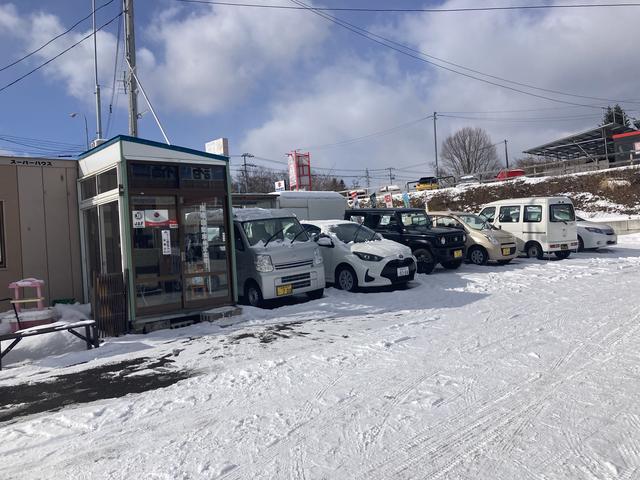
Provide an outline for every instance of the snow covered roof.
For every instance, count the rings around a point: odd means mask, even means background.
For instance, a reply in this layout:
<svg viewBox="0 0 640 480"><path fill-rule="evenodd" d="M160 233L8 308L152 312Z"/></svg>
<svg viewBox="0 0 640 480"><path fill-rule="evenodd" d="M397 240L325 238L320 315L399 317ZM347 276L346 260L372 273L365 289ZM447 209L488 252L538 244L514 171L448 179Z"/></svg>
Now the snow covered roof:
<svg viewBox="0 0 640 480"><path fill-rule="evenodd" d="M351 221L345 220L341 220L335 219L337 220L305 220L301 221L302 224L313 225L322 228L336 225L345 224L356 223Z"/></svg>
<svg viewBox="0 0 640 480"><path fill-rule="evenodd" d="M243 222L263 219L276 218L286 218L295 217L296 215L287 210L279 209L248 208L240 209L235 209L234 207L233 212L234 219Z"/></svg>
<svg viewBox="0 0 640 480"><path fill-rule="evenodd" d="M345 197L339 193L334 191L285 191L281 192L275 192L271 195L278 195L283 198L308 199L306 198L321 199L335 199L337 198L344 199Z"/></svg>

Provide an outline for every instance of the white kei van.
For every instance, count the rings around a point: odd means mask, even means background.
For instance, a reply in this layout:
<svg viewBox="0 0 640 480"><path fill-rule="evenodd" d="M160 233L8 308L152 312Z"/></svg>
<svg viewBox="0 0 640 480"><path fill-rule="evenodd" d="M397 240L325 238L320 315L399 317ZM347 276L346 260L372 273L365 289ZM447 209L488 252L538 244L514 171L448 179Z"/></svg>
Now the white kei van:
<svg viewBox="0 0 640 480"><path fill-rule="evenodd" d="M578 245L576 221L574 207L571 200L566 197L531 197L496 201L485 205L479 213L495 226L513 234L516 238L517 249L530 257L541 259L547 254L554 253L558 258L563 259L568 257L572 251L577 251Z"/></svg>
<svg viewBox="0 0 640 480"><path fill-rule="evenodd" d="M305 293L310 299L322 298L325 285L323 258L318 247L308 236L295 215L285 210L274 209L249 208L245 209L234 209L234 234L236 261L237 285L238 290L248 305L260 307L264 300Z"/></svg>

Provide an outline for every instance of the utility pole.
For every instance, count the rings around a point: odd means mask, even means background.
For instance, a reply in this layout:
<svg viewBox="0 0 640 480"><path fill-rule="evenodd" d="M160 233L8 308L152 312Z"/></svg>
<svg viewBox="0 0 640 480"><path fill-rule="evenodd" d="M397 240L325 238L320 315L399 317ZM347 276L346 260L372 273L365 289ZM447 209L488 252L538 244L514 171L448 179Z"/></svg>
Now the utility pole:
<svg viewBox="0 0 640 480"><path fill-rule="evenodd" d="M98 77L97 43L96 26L96 1L92 0L92 7L93 11L92 15L93 29L94 57L95 90L96 102L96 140L102 139L102 128L101 111L100 88Z"/></svg>
<svg viewBox="0 0 640 480"><path fill-rule="evenodd" d="M505 154L505 159L506 167L508 170L509 166L509 162L507 144L507 139L504 140Z"/></svg>
<svg viewBox="0 0 640 480"><path fill-rule="evenodd" d="M439 177L438 160L437 134L437 129L436 125L437 117L437 112L433 112L433 119L434 141L435 163L435 175L437 179Z"/></svg>
<svg viewBox="0 0 640 480"><path fill-rule="evenodd" d="M255 156L249 153L244 153L241 155L243 158L243 168L245 193L248 193L248 176L247 163L246 159L248 158L252 158Z"/></svg>
<svg viewBox="0 0 640 480"><path fill-rule="evenodd" d="M127 74L127 81L129 96L129 135L133 137L138 137L138 124L137 126L138 114L137 95L138 91L137 82L135 78L136 66L135 40L133 0L123 0L123 7L125 18L125 55L129 68Z"/></svg>
<svg viewBox="0 0 640 480"><path fill-rule="evenodd" d="M393 167L389 167L391 168L388 168L389 172L389 182L390 186L395 178L395 177L392 173Z"/></svg>
<svg viewBox="0 0 640 480"><path fill-rule="evenodd" d="M366 168L365 171L365 177L367 189L371 188L370 187L370 176L368 168Z"/></svg>

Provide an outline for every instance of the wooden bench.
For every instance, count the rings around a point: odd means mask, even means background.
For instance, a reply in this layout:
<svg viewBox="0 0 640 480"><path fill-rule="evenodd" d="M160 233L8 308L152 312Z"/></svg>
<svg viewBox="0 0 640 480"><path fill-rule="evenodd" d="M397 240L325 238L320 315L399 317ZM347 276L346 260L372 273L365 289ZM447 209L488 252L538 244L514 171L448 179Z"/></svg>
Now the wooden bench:
<svg viewBox="0 0 640 480"><path fill-rule="evenodd" d="M83 320L74 323L66 324L58 322L51 324L19 330L13 333L0 335L0 371L2 368L2 358L6 355L24 338L62 331L66 331L86 342L87 349L99 348L99 338L95 320ZM1 344L7 340L12 340L8 347L3 350ZM84 328L84 335L75 330Z"/></svg>

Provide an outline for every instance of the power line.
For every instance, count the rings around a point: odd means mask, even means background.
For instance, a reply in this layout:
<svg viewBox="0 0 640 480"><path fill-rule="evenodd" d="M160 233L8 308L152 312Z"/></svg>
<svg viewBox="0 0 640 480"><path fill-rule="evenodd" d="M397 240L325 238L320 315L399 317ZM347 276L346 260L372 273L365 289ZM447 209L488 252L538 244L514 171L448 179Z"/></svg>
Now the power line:
<svg viewBox="0 0 640 480"><path fill-rule="evenodd" d="M407 56L450 72L485 83L530 96L568 105L580 106L588 108L595 108L599 109L603 106L585 104L564 100L530 92L465 73L429 60L421 57L424 56L430 56L381 36L331 15L317 10L313 7L309 6L298 0L290 0L294 3L304 7L311 12L356 34L375 43ZM603 99L610 102L625 103L640 103L632 100L625 101L621 100ZM573 96L577 96L581 98L585 98L600 99L597 97L590 97L567 94ZM480 74L491 78L491 75L481 73ZM411 52L419 52L419 56ZM465 69L472 71L466 67L458 67ZM395 47L394 44L401 46L401 48ZM517 84L517 82L509 81L507 82ZM527 86L530 88L539 88L537 87Z"/></svg>
<svg viewBox="0 0 640 480"><path fill-rule="evenodd" d="M615 3L611 4L573 4L551 5L547 4L541 5L526 5L483 7L453 8L368 8L346 7L319 7L314 9L320 11L366 12L379 13L454 13L509 10L561 9L578 8L632 7L639 7L640 3ZM206 0L175 0L182 3L189 3L210 5L275 9L288 10L304 10L306 7L298 7L282 5L243 3L237 3Z"/></svg>
<svg viewBox="0 0 640 480"><path fill-rule="evenodd" d="M25 142L27 142L31 145L37 145L54 147L57 146L63 148L69 147L82 148L84 145L73 143L61 142L57 141L17 136L5 134L0 134L0 138L2 138Z"/></svg>
<svg viewBox="0 0 640 480"><path fill-rule="evenodd" d="M0 92L1 92L14 85L37 71L55 60L61 56L77 46L81 43L90 38L95 34L92 32L80 40L43 63L26 73L9 83L0 88ZM104 24L95 30L96 32L101 30L109 25L114 21L121 16L123 12L120 13Z"/></svg>
<svg viewBox="0 0 640 480"><path fill-rule="evenodd" d="M109 1L93 10L90 14L83 18L78 21L66 30L54 37L38 48L28 53L20 58L9 64L1 68L0 67L0 72L1 72L21 62L42 50L56 40L60 38L70 32L76 27L89 18L95 13L112 3L115 0L109 0Z"/></svg>

